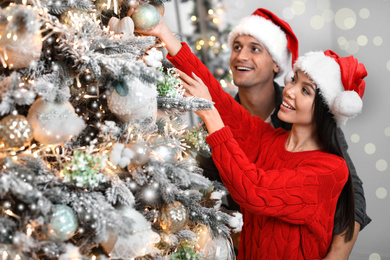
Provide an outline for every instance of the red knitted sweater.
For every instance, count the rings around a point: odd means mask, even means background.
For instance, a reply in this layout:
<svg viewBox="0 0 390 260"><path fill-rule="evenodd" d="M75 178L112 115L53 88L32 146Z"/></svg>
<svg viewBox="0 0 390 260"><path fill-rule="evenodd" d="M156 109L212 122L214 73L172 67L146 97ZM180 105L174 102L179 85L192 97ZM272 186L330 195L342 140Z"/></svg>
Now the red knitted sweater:
<svg viewBox="0 0 390 260"><path fill-rule="evenodd" d="M228 94L220 87L219 83L201 62L192 53L187 45L183 42L183 46L177 55L167 57L175 66L189 75L193 72L200 77L209 89L215 105L222 117L225 127L209 136L207 141L212 149L212 156L220 172L221 178L232 196L241 207L244 220L238 259L252 260L265 259L321 259L326 256L332 237L334 217L337 201L342 189L348 178L348 169L344 160L340 157L319 150L291 153L284 148L289 133L282 129L275 129L257 117L252 116Z"/></svg>

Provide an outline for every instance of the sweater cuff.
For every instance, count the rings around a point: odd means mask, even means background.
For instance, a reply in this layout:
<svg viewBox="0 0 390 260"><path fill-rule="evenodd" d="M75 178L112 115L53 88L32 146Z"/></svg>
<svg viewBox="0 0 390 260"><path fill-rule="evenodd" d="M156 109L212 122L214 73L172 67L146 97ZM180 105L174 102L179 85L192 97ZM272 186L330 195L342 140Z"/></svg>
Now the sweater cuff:
<svg viewBox="0 0 390 260"><path fill-rule="evenodd" d="M168 52L167 56L166 56L169 61L175 65L179 65L182 66L185 62L189 61L187 59L192 53L190 48L187 43L181 41L182 47L179 51L175 56L171 56Z"/></svg>
<svg viewBox="0 0 390 260"><path fill-rule="evenodd" d="M211 148L213 148L219 145L229 139L233 138L233 135L229 126L226 126L217 131L207 137L206 138L207 143L209 144Z"/></svg>

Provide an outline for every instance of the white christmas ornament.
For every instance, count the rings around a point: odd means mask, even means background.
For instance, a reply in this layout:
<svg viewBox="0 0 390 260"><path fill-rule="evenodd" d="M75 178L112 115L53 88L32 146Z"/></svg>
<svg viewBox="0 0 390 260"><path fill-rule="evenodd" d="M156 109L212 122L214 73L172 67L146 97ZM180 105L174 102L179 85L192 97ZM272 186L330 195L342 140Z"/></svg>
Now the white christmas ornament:
<svg viewBox="0 0 390 260"><path fill-rule="evenodd" d="M111 111L119 117L122 121L132 123L146 123L150 125L154 125L157 115L157 91L154 86L143 83L137 78L131 79L125 76L123 81L114 81L113 85L114 89L111 94L107 98L108 106Z"/></svg>
<svg viewBox="0 0 390 260"><path fill-rule="evenodd" d="M82 257L79 251L79 248L74 245L70 243L67 243L65 247L65 253L61 254L58 259L61 260L82 260Z"/></svg>
<svg viewBox="0 0 390 260"><path fill-rule="evenodd" d="M0 24L0 48L1 60L4 67L8 67L12 69L17 69L30 66L28 65L33 62L38 60L41 56L42 44L42 38L39 29L38 17L33 10L27 8L19 5L13 5L15 6L10 6L4 9L0 9L0 17L12 17L13 19L8 20L8 19ZM26 23L29 22L28 28L26 24L22 25L19 16L24 16L29 12L28 19L26 18ZM32 17L36 18L33 20L28 20Z"/></svg>
<svg viewBox="0 0 390 260"><path fill-rule="evenodd" d="M123 144L118 143L114 145L110 155L110 160L113 164L118 165L122 168L124 168L129 165L130 165L131 161L135 154L135 152L128 148L125 148L125 145Z"/></svg>
<svg viewBox="0 0 390 260"><path fill-rule="evenodd" d="M33 138L43 144L62 144L74 136L78 135L85 127L84 121L76 115L73 106L68 102L63 103L53 102L46 102L39 98L33 104L30 108L27 117L27 119L30 123L33 129Z"/></svg>
<svg viewBox="0 0 390 260"><path fill-rule="evenodd" d="M108 23L109 29L109 30L115 32L113 33L117 34L123 33L129 35L133 35L134 31L134 23L132 19L130 17L126 16L125 18L119 19L115 17L111 17Z"/></svg>
<svg viewBox="0 0 390 260"><path fill-rule="evenodd" d="M115 235L116 234L111 233L107 241L100 243L103 247L109 254L111 259L118 259L129 260L138 257L150 254L154 254L160 251L152 245L160 242L160 236L156 233L151 230L151 226L150 222L145 219L143 215L136 210L132 208L128 207L124 207L120 209L123 215L135 221L133 225L134 229L129 235L124 237Z"/></svg>
<svg viewBox="0 0 390 260"><path fill-rule="evenodd" d="M156 68L156 69L162 66L163 55L161 51L160 51L155 48L152 48L146 52L146 55L144 55L143 59L146 65L147 65L150 67Z"/></svg>

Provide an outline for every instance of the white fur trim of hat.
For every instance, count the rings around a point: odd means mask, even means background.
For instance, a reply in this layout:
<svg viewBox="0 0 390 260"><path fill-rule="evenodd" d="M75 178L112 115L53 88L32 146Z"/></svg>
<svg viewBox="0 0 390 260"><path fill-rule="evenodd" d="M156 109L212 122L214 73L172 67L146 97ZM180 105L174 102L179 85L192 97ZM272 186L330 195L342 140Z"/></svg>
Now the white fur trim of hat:
<svg viewBox="0 0 390 260"><path fill-rule="evenodd" d="M229 46L232 47L233 43L237 36L242 35L249 35L253 37L263 44L267 49L273 59L279 67L280 69L276 76L277 77L283 74L284 71L286 71L291 55L287 47L287 39L286 35L279 26L276 25L271 21L257 15L252 15L242 19L237 26L236 25L230 33L228 38Z"/></svg>
<svg viewBox="0 0 390 260"><path fill-rule="evenodd" d="M357 92L353 91L345 91L341 78L341 73L339 64L331 57L327 56L322 52L309 52L298 58L294 65L294 70L299 69L305 73L315 82L331 112L334 116L338 125L344 125L348 119L354 117L362 111L363 102Z"/></svg>

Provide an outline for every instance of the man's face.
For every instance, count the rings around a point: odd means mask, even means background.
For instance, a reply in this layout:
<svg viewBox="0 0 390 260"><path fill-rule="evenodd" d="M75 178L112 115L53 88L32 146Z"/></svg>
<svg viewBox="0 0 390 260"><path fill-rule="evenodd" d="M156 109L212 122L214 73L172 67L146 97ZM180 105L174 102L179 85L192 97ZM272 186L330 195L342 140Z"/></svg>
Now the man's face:
<svg viewBox="0 0 390 260"><path fill-rule="evenodd" d="M238 35L234 41L232 47L232 51L230 59L230 66L233 76L234 84L240 88L246 88L260 86L270 81L273 81L275 73L279 71L279 68L273 60L265 46L253 37L248 35Z"/></svg>

